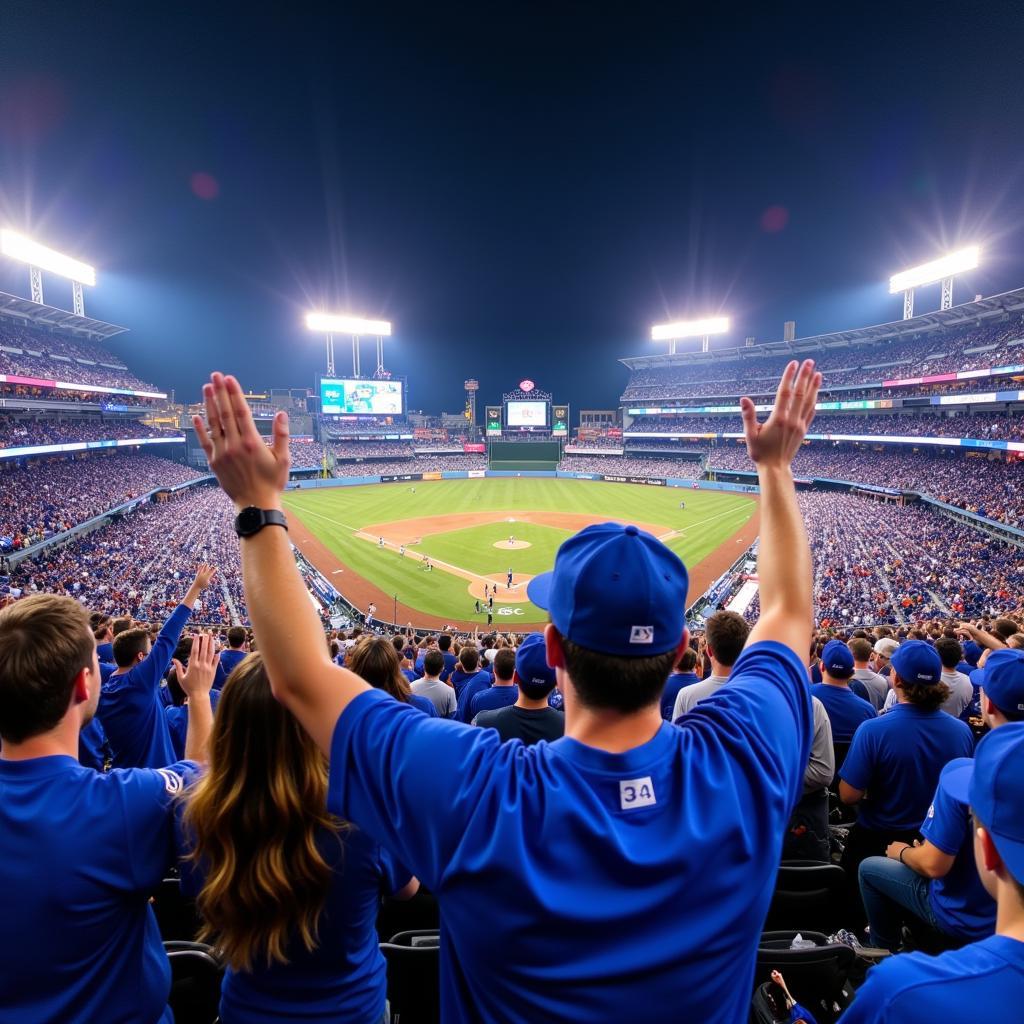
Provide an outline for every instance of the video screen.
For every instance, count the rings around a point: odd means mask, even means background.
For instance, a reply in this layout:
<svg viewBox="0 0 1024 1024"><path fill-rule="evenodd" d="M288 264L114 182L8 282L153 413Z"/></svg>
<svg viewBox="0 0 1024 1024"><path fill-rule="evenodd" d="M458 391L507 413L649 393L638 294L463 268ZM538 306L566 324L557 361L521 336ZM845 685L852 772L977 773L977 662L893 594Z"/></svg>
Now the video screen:
<svg viewBox="0 0 1024 1024"><path fill-rule="evenodd" d="M547 402L542 400L515 400L507 402L507 426L512 427L545 427L547 423Z"/></svg>
<svg viewBox="0 0 1024 1024"><path fill-rule="evenodd" d="M355 414L360 415L400 415L404 412L403 403L403 382L394 380L362 380L321 378L320 386L321 396L321 412L325 415Z"/></svg>

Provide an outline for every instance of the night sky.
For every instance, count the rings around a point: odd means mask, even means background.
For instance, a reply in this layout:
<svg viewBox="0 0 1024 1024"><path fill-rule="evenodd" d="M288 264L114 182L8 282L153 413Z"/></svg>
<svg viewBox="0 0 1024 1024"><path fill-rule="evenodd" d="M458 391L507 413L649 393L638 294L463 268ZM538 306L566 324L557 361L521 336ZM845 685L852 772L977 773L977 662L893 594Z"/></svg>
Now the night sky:
<svg viewBox="0 0 1024 1024"><path fill-rule="evenodd" d="M360 5L361 11L319 10L300 4L87 4L8 0L0 7L0 221L97 266L99 285L86 293L86 312L131 329L114 347L142 375L192 401L210 368L237 372L246 386L310 386L323 366L322 341L302 326L307 308L342 309L395 321L386 363L409 378L414 409L459 411L465 377L480 378L482 405L528 376L575 408L614 406L627 377L617 357L657 350L647 337L650 322L723 312L733 316L732 340L781 338L784 319L796 319L799 336L899 319L900 297L887 295L888 274L972 241L983 245L983 268L957 283L956 302L1024 285L1024 17L1018 4L769 5L750 15L737 5L630 4ZM0 289L28 295L27 269L0 260ZM68 307L69 283L48 277L46 301ZM938 308L938 286L918 292L918 309Z"/></svg>

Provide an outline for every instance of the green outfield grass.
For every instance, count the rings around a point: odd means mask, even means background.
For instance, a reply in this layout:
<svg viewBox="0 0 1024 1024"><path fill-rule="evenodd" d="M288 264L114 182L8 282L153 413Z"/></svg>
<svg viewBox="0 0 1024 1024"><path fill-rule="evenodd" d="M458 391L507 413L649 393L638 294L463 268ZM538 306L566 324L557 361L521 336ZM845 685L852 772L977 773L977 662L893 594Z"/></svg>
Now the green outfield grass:
<svg viewBox="0 0 1024 1024"><path fill-rule="evenodd" d="M756 506L751 498L729 493L574 480L502 478L403 483L286 492L285 503L290 514L299 518L346 566L410 607L444 618L483 622L485 617L474 615L474 600L467 591L468 581L435 568L428 574L419 560L355 537L356 532L369 525L462 512L504 512L510 517L533 511L579 513L654 525L675 532L664 541L691 566L705 557L749 520ZM501 522L431 535L409 549L480 575L504 574L508 570L533 575L551 568L558 545L570 534L547 525ZM518 629L545 621L546 613L529 603L502 603L500 589L495 604L495 623ZM506 542L510 534L532 546L518 550L494 548L495 542ZM329 581L345 594L345 573L334 575ZM514 611L501 615L502 606Z"/></svg>

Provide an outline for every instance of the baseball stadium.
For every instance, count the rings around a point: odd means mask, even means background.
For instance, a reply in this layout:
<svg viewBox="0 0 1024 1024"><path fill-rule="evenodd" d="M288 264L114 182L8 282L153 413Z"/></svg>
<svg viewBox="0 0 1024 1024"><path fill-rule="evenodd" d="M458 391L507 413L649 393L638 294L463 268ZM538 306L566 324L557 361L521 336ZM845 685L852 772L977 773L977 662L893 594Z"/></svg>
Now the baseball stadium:
<svg viewBox="0 0 1024 1024"><path fill-rule="evenodd" d="M1024 1019L1024 215L1022 135L1007 118L1020 92L1020 12L990 5L954 22L925 7L879 31L869 17L794 13L556 5L459 11L316 5L187 8L8 4L0 79L0 905L0 1024L624 1024L1010 1024Z"/></svg>

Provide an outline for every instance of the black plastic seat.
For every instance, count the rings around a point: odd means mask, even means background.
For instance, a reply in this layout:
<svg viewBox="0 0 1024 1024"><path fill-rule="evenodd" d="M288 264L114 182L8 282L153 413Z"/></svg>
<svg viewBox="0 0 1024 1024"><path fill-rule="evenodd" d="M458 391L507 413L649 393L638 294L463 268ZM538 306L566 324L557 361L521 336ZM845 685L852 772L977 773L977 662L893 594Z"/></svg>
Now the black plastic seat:
<svg viewBox="0 0 1024 1024"><path fill-rule="evenodd" d="M435 929L399 932L388 942L380 943L380 949L387 962L388 998L390 1005L392 1024L437 1024L440 1020L440 992L439 973L440 931Z"/></svg>
<svg viewBox="0 0 1024 1024"><path fill-rule="evenodd" d="M772 971L778 970L782 973L791 994L815 1016L819 1024L833 1024L852 999L852 992L847 984L856 960L856 952L845 944L830 944L826 935L817 932L800 930L799 934L804 940L814 942L814 947L794 949L790 948L798 931L768 931L762 934L757 954L755 977L755 988L770 980Z"/></svg>
<svg viewBox="0 0 1024 1024"><path fill-rule="evenodd" d="M832 934L845 925L841 915L845 905L846 879L844 870L839 865L810 861L782 861L777 875L773 896L764 927L766 931L809 929L816 932Z"/></svg>
<svg viewBox="0 0 1024 1024"><path fill-rule="evenodd" d="M163 944L170 963L172 979L169 1003L176 1021L191 1024L214 1024L218 1018L221 988L224 967L210 946L196 942L170 941Z"/></svg>

